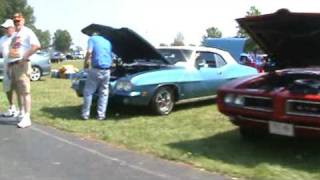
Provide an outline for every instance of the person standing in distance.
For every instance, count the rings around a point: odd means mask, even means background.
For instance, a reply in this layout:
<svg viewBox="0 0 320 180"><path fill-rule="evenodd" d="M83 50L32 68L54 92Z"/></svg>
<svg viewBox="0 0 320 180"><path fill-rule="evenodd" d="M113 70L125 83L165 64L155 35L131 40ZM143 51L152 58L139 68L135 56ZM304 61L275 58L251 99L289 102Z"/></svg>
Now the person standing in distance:
<svg viewBox="0 0 320 180"><path fill-rule="evenodd" d="M9 52L9 65L12 71L12 83L13 87L16 91L18 96L19 107L20 113L19 118L20 122L16 125L20 128L25 128L31 126L31 88L30 83L31 67L30 56L34 54L40 47L40 43L34 32L29 28L25 26L25 19L21 13L15 13L13 17L14 22L16 29L16 33L12 41Z"/></svg>
<svg viewBox="0 0 320 180"><path fill-rule="evenodd" d="M2 25L1 23L1 27L5 29L5 35L2 36L0 40L0 55L1 53L4 60L3 67L3 89L6 94L9 103L9 107L8 111L3 114L1 114L5 117L13 117L18 115L18 111L17 113L14 103L13 105L13 91L11 87L11 82L10 71L8 68L8 61L9 47L10 45L15 32L15 28L14 23L12 19L7 19Z"/></svg>
<svg viewBox="0 0 320 180"><path fill-rule="evenodd" d="M83 95L82 119L87 120L90 116L90 111L92 103L92 98L94 93L98 90L97 116L97 120L104 120L106 117L107 103L108 105L109 87L110 71L112 64L112 45L110 41L99 34L99 32L93 32L90 37L88 41L88 45L87 52L85 58L84 65L84 69L88 69L87 71L88 75L85 84Z"/></svg>

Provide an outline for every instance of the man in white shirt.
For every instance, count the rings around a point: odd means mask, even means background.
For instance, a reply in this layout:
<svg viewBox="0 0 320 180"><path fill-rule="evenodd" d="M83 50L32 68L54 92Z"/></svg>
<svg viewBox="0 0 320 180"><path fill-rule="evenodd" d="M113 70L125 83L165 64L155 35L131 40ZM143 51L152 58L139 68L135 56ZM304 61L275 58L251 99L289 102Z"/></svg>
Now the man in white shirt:
<svg viewBox="0 0 320 180"><path fill-rule="evenodd" d="M29 28L24 26L25 20L21 13L15 13L13 17L14 22L16 29L16 33L12 41L9 52L10 65L9 65L12 70L12 84L17 93L19 101L21 102L21 106L19 108L20 112L25 112L21 117L21 121L16 125L21 128L25 128L31 126L31 90L30 83L31 67L31 63L29 59L31 55L35 53L40 47L40 43L34 32Z"/></svg>
<svg viewBox="0 0 320 180"><path fill-rule="evenodd" d="M7 97L9 104L9 108L7 112L2 115L6 117L11 117L19 115L18 114L13 103L13 91L12 91L10 75L9 76L10 71L8 68L8 61L9 47L10 45L15 32L15 28L13 20L9 19L7 19L2 25L1 23L1 27L5 29L6 34L1 37L0 42L0 55L1 53L4 60L3 71L3 89L7 96Z"/></svg>

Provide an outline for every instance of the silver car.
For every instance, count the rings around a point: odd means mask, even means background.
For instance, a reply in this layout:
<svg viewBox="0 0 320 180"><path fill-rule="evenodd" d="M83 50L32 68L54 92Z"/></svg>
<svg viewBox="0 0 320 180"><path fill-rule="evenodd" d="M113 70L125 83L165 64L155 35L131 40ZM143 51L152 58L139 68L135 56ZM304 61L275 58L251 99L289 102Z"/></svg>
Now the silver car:
<svg viewBox="0 0 320 180"><path fill-rule="evenodd" d="M30 58L32 66L31 80L34 81L40 80L42 76L45 76L50 74L51 70L51 66L50 57L48 53L42 52L39 51L31 56ZM2 58L0 58L0 79L3 79L4 63L4 59Z"/></svg>

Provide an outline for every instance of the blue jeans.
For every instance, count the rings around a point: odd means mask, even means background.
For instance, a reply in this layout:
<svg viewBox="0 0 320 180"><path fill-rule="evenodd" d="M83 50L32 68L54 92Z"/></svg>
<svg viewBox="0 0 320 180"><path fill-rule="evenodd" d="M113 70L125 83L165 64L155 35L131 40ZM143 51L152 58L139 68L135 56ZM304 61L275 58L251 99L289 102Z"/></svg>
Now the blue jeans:
<svg viewBox="0 0 320 180"><path fill-rule="evenodd" d="M84 101L82 109L82 117L89 117L90 115L90 111L92 103L92 98L95 92L99 93L98 94L97 112L97 116L100 118L105 118L106 114L107 106L108 102L109 88L110 70L105 70L93 69L95 68L88 70L88 75L86 81L83 94L83 99Z"/></svg>

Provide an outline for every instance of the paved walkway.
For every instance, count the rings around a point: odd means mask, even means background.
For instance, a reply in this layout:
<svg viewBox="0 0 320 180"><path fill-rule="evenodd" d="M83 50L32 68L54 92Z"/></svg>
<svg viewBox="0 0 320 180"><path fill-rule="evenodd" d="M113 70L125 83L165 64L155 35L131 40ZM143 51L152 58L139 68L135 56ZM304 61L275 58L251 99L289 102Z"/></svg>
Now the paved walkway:
<svg viewBox="0 0 320 180"><path fill-rule="evenodd" d="M225 177L214 174L201 171L182 164L171 162L119 148L108 144L80 138L55 129L34 124L32 127L24 129L18 129L12 119L0 119L0 179L3 180L228 180Z"/></svg>

